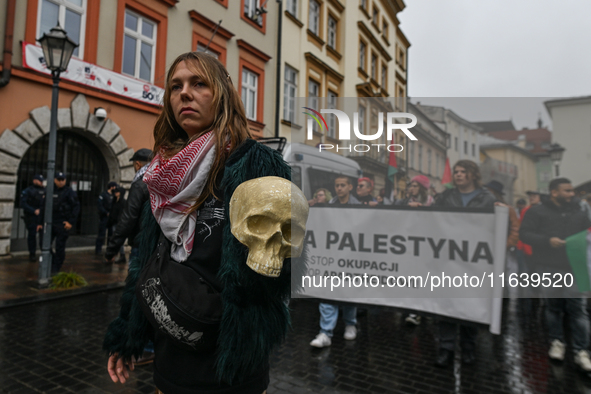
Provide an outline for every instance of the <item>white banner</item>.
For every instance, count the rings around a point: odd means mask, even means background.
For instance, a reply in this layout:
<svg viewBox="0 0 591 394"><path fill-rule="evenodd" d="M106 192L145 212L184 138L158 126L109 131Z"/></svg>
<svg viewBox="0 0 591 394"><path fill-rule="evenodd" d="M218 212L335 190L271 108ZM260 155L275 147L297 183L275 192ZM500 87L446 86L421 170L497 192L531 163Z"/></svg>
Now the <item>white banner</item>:
<svg viewBox="0 0 591 394"><path fill-rule="evenodd" d="M143 102L155 105L162 105L163 89L149 83L105 69L96 65L72 58L66 71L60 74L60 78L79 83L122 96ZM47 69L42 48L33 44L23 43L23 61L24 67L29 68L42 73L51 74L51 71Z"/></svg>
<svg viewBox="0 0 591 394"><path fill-rule="evenodd" d="M489 325L492 333L500 333L501 305L503 290L500 278L504 271L508 216L507 207L495 207L495 213L444 212L440 211L337 208L312 208L307 223L306 242L308 249L308 275L302 278L303 293L292 295L332 300L347 301L407 308Z"/></svg>

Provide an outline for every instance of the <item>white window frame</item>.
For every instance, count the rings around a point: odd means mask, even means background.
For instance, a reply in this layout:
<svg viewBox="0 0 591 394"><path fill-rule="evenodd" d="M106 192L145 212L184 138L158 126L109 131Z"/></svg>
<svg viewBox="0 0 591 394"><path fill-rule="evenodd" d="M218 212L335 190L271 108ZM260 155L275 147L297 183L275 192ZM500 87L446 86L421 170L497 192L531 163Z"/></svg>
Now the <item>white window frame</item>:
<svg viewBox="0 0 591 394"><path fill-rule="evenodd" d="M328 24L327 35L327 45L331 48L335 50L336 50L337 40L337 36L338 22L335 18L330 15L328 17L328 21L327 26ZM331 26L331 22L333 22L333 26Z"/></svg>
<svg viewBox="0 0 591 394"><path fill-rule="evenodd" d="M287 0L286 7L286 11L287 11L291 14L297 18L298 16L298 0Z"/></svg>
<svg viewBox="0 0 591 394"><path fill-rule="evenodd" d="M254 120L256 121L257 112L258 90L258 81L259 75L243 66L242 71L242 78L241 95L247 119ZM248 100L249 94L244 94L249 92L254 92L254 97L253 114L248 113L249 104ZM254 85L250 85L247 81L251 78L245 78L244 76L245 72L249 77L249 74L255 77Z"/></svg>
<svg viewBox="0 0 591 394"><path fill-rule="evenodd" d="M328 125L327 136L332 138L336 138L336 115L332 114L328 114ZM337 101L338 95L329 89L327 97L327 105L328 109L336 109L337 105Z"/></svg>
<svg viewBox="0 0 591 394"><path fill-rule="evenodd" d="M254 16L256 15L256 9L260 8L260 0L244 0L244 8L243 12L246 16L248 18L259 25L260 26L262 26L263 22L262 21L262 13L258 16L257 20L254 20Z"/></svg>
<svg viewBox="0 0 591 394"><path fill-rule="evenodd" d="M82 0L82 7L72 4L66 0L39 0L37 14L36 38L41 38L44 32L41 31L41 25L42 6L45 1L52 3L59 6L58 17L59 25L63 28L65 24L66 9L69 9L81 15L80 34L80 40L78 48L78 56L73 56L83 61L84 56L84 48L86 28L87 6L87 0Z"/></svg>
<svg viewBox="0 0 591 394"><path fill-rule="evenodd" d="M315 0L310 0L309 7L308 24L309 30L313 32L318 37L320 33L320 8L321 6L319 2Z"/></svg>
<svg viewBox="0 0 591 394"><path fill-rule="evenodd" d="M284 106L283 117L285 121L294 122L295 118L295 98L297 95L297 80L298 72L293 68L285 64L284 79ZM293 76L293 80L290 80L289 76Z"/></svg>
<svg viewBox="0 0 591 394"><path fill-rule="evenodd" d="M153 82L155 73L155 64L157 37L158 22L145 17L131 10L126 8L124 18L124 28L122 53L121 66L121 70L122 74L131 75L123 72L123 62L125 55L125 37L126 35L136 40L136 45L135 64L133 77L142 80L139 75L140 71L141 42L152 45L152 54L150 76L149 82ZM133 31L125 26L125 19L128 13L138 18L138 31ZM150 38L141 34L143 24L145 20L153 24L153 37Z"/></svg>

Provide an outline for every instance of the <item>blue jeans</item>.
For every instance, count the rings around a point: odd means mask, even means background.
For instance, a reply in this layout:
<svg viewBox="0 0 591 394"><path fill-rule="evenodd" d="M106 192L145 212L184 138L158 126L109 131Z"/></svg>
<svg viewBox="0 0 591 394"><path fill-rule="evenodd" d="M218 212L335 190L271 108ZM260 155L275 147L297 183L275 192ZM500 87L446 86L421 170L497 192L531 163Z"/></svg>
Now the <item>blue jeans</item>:
<svg viewBox="0 0 591 394"><path fill-rule="evenodd" d="M586 307L586 298L547 298L546 321L548 329L550 341L557 339L564 342L563 325L563 315L565 311L568 314L571 331L571 345L574 351L587 350L589 346L589 340L590 326L588 314Z"/></svg>
<svg viewBox="0 0 591 394"><path fill-rule="evenodd" d="M319 309L321 317L320 322L320 332L325 334L331 338L333 335L333 331L336 326L339 312L339 306L325 303L319 303ZM357 308L349 305L342 305L343 313L343 319L346 325L356 325L357 321L356 318Z"/></svg>

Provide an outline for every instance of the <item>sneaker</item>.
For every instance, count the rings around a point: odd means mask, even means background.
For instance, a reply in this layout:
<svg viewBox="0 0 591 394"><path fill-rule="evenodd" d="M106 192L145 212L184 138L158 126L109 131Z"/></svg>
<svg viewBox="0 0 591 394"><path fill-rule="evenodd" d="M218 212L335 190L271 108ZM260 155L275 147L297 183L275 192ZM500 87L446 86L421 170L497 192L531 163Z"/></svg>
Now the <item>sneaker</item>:
<svg viewBox="0 0 591 394"><path fill-rule="evenodd" d="M575 353L574 361L577 366L582 370L585 372L591 372L591 360L589 354L587 350L581 350Z"/></svg>
<svg viewBox="0 0 591 394"><path fill-rule="evenodd" d="M421 321L421 316L419 316L415 314L408 314L410 315L406 317L405 322L416 326L420 325Z"/></svg>
<svg viewBox="0 0 591 394"><path fill-rule="evenodd" d="M324 333L319 333L314 340L313 339L310 343L311 346L319 348L327 347L331 345L331 338L329 337Z"/></svg>
<svg viewBox="0 0 591 394"><path fill-rule="evenodd" d="M551 346L549 352L548 351L549 356L551 359L560 361L564 360L565 352L565 344L559 340L557 339L556 339L551 342Z"/></svg>
<svg viewBox="0 0 591 394"><path fill-rule="evenodd" d="M344 339L349 340L355 340L357 336L357 330L355 325L349 325L345 327L344 338Z"/></svg>

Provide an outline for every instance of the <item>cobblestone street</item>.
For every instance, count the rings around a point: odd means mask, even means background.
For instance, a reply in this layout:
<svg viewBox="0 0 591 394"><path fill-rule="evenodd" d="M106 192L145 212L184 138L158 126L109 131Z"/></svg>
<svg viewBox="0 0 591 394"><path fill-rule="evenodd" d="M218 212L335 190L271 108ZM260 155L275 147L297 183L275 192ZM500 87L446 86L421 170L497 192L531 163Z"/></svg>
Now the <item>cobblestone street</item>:
<svg viewBox="0 0 591 394"><path fill-rule="evenodd" d="M492 336L483 329L478 333L477 365L466 367L457 358L453 368L439 369L432 365L436 350L433 334L435 327L435 320L423 318L423 323L417 327L406 326L401 312L381 307L371 307L359 317L359 335L356 341L345 341L342 337L344 329L340 321L331 348L312 349L308 342L317 334L318 322L317 302L307 300L294 300L291 305L293 309L293 329L283 346L272 357L271 384L267 393L393 393L416 394L445 393L569 393L591 393L591 380L576 371L570 350L563 365L550 363L548 359L544 325L541 318L543 309L539 307L533 316L523 322L515 301L507 302L502 336ZM106 357L100 349L107 324L117 315L120 291L110 291L0 310L0 393L154 393L150 365L137 367L127 385L112 384L106 372Z"/></svg>

